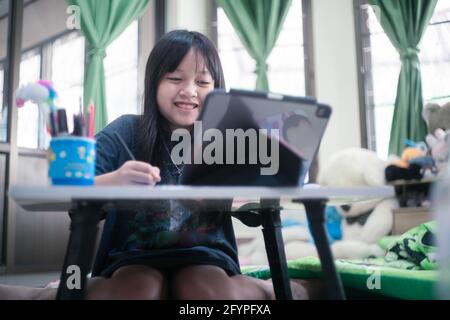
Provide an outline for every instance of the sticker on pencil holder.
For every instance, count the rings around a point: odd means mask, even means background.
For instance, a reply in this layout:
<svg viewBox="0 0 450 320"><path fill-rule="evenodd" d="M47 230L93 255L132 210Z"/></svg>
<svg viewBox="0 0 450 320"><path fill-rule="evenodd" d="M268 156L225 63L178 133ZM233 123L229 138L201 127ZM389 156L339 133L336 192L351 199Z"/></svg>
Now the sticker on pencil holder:
<svg viewBox="0 0 450 320"><path fill-rule="evenodd" d="M94 185L95 167L95 139L71 136L66 137L56 137L51 140L48 157L49 163L49 176L51 179L53 185Z"/></svg>

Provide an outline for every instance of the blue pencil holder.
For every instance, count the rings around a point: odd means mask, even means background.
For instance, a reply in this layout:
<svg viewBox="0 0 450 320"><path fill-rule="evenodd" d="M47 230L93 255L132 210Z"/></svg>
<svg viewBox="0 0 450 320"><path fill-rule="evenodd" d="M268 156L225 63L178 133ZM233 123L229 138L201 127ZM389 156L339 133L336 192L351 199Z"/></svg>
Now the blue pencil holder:
<svg viewBox="0 0 450 320"><path fill-rule="evenodd" d="M66 136L64 137L56 137L51 139L48 156L49 162L49 176L53 185L94 185L95 169L96 145L95 139L73 136Z"/></svg>

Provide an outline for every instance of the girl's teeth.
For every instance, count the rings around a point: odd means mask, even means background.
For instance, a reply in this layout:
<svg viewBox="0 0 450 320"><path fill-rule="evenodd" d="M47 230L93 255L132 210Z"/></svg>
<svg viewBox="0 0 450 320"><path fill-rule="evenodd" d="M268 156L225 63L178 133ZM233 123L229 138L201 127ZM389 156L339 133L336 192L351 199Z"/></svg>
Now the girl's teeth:
<svg viewBox="0 0 450 320"><path fill-rule="evenodd" d="M186 104L181 104L179 103L175 105L177 105L177 106L183 109L194 109L195 106L194 105Z"/></svg>

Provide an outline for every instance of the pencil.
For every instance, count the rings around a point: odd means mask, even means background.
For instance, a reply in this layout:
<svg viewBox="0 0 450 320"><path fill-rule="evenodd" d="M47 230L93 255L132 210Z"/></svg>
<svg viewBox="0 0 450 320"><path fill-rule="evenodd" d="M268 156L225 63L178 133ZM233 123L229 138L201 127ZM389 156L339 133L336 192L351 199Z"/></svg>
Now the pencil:
<svg viewBox="0 0 450 320"><path fill-rule="evenodd" d="M89 123L88 121L89 129L89 138L93 138L94 136L94 127L95 123L94 119L95 115L95 108L93 102L91 101L88 107Z"/></svg>
<svg viewBox="0 0 450 320"><path fill-rule="evenodd" d="M123 147L126 151L131 159L135 161L136 160L134 156L131 152L122 138L117 132L114 132L115 136L116 135Z"/></svg>

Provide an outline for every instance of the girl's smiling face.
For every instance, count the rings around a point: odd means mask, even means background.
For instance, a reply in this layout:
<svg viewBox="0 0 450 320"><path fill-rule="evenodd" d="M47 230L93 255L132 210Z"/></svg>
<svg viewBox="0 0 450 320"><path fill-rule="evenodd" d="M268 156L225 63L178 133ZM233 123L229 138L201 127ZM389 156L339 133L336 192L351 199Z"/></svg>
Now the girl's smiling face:
<svg viewBox="0 0 450 320"><path fill-rule="evenodd" d="M178 128L185 128L189 129L197 119L203 106L207 94L214 89L214 80L206 66L205 62L201 54L198 53L192 48L185 56L175 71L165 74L162 78L158 86L156 98L158 106L160 112L168 122L171 130L172 131Z"/></svg>

